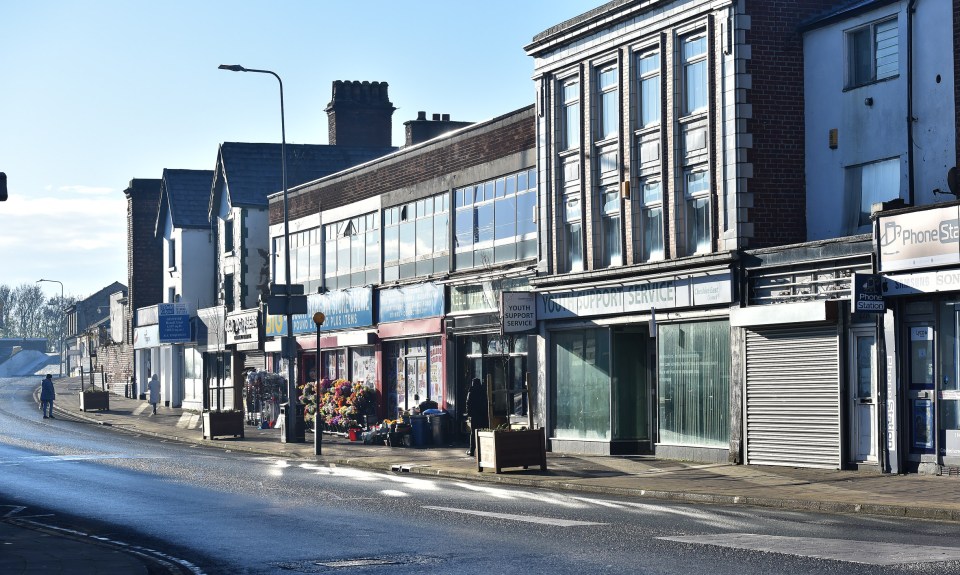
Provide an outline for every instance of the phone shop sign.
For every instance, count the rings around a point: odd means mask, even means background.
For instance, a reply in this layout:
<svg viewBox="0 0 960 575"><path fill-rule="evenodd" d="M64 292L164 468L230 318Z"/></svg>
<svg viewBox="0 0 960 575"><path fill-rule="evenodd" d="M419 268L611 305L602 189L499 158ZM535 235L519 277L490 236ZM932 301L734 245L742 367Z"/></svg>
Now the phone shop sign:
<svg viewBox="0 0 960 575"><path fill-rule="evenodd" d="M960 264L960 206L953 206L931 209L879 218L876 242L880 256L879 269L884 272L947 265Z"/></svg>

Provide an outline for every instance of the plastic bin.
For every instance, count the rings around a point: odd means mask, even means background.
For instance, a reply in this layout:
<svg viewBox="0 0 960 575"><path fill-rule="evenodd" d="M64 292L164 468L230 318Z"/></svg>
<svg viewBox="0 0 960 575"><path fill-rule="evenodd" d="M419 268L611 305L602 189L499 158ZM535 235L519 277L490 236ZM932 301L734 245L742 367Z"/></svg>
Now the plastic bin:
<svg viewBox="0 0 960 575"><path fill-rule="evenodd" d="M427 420L427 416L419 415L411 416L411 428L412 442L414 447L423 447L429 445L431 441L431 435Z"/></svg>
<svg viewBox="0 0 960 575"><path fill-rule="evenodd" d="M436 446L447 446L448 442L448 436L447 431L449 424L449 414L445 413L428 415L428 421L430 425L432 433L433 443Z"/></svg>

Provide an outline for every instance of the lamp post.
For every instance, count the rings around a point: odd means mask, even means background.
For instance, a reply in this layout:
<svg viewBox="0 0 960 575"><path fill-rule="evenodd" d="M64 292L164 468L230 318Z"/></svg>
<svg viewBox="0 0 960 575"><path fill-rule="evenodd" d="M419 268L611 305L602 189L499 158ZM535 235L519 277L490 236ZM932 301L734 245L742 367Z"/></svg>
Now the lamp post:
<svg viewBox="0 0 960 575"><path fill-rule="evenodd" d="M240 65L229 65L221 64L218 68L223 70L269 74L276 78L279 84L280 92L281 132L282 138L281 147L283 201L285 281L289 295L291 282L288 210L288 198L285 151L285 129L283 91L282 79L274 71L255 69L248 69ZM288 412L284 422L286 432L283 437L286 442L298 442L296 431L297 414L295 413L297 402L297 389L294 377L294 365L296 360L294 343L292 331L292 315L288 304L285 311L286 331L286 337L281 349L283 354L287 356L288 364L287 388L288 392Z"/></svg>
<svg viewBox="0 0 960 575"><path fill-rule="evenodd" d="M63 350L64 342L65 318L61 317L59 355L60 355L59 368L59 376L63 378L64 348ZM60 304L61 308L61 316L66 311L63 306L64 302L64 288L63 283L57 280L43 279L39 279L36 283L47 282L52 283L56 283L60 284L61 296Z"/></svg>
<svg viewBox="0 0 960 575"><path fill-rule="evenodd" d="M313 320L316 326L317 337L316 338L316 386L315 391L317 399L318 409L314 419L315 429L315 444L314 455L322 455L322 426L320 422L320 413L319 409L320 397L319 393L320 387L320 375L321 371L320 367L321 353L319 344L321 327L325 320L325 315L320 311L313 313Z"/></svg>

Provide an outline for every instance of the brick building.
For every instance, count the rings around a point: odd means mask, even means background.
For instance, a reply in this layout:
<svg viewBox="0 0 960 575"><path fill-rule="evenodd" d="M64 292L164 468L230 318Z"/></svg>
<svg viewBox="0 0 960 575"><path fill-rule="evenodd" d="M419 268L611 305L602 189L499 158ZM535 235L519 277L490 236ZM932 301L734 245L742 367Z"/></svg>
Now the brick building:
<svg viewBox="0 0 960 575"><path fill-rule="evenodd" d="M537 259L535 108L531 106L480 123L453 122L445 114L428 121L422 112L409 132L407 146L395 153L290 190L291 262L310 256L310 268L298 268L291 281L307 286L309 314L293 316L293 331L297 338L301 379L342 378L376 387L381 397L380 415L392 418L429 400L452 415L457 437L464 437L464 395L473 376L491 383L496 414L506 419L512 416L526 419L528 404L523 392L526 373L534 369L527 363L528 336L524 333L501 333L503 292L527 292ZM283 225L282 198L276 194L270 197L270 223L275 252L282 254ZM285 317L270 316L267 323L267 338L285 335ZM327 316L318 334L310 317L318 310ZM276 267L273 277L282 278L282 267Z"/></svg>

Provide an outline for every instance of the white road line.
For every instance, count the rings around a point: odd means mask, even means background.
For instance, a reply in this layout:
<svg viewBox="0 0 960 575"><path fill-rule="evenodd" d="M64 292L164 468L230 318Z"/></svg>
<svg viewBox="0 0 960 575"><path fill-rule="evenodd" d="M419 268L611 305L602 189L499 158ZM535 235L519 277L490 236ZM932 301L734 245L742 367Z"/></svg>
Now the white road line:
<svg viewBox="0 0 960 575"><path fill-rule="evenodd" d="M445 507L431 506L425 506L422 508L427 509L488 517L532 523L558 526L565 527L579 526L606 525L606 523L592 522L543 517L508 514L470 510Z"/></svg>
<svg viewBox="0 0 960 575"><path fill-rule="evenodd" d="M658 539L678 542L710 545L728 548L734 548L871 565L885 566L914 563L925 563L960 560L960 547L929 546L835 539L762 535L743 533L732 534L684 536L680 537L662 537Z"/></svg>

